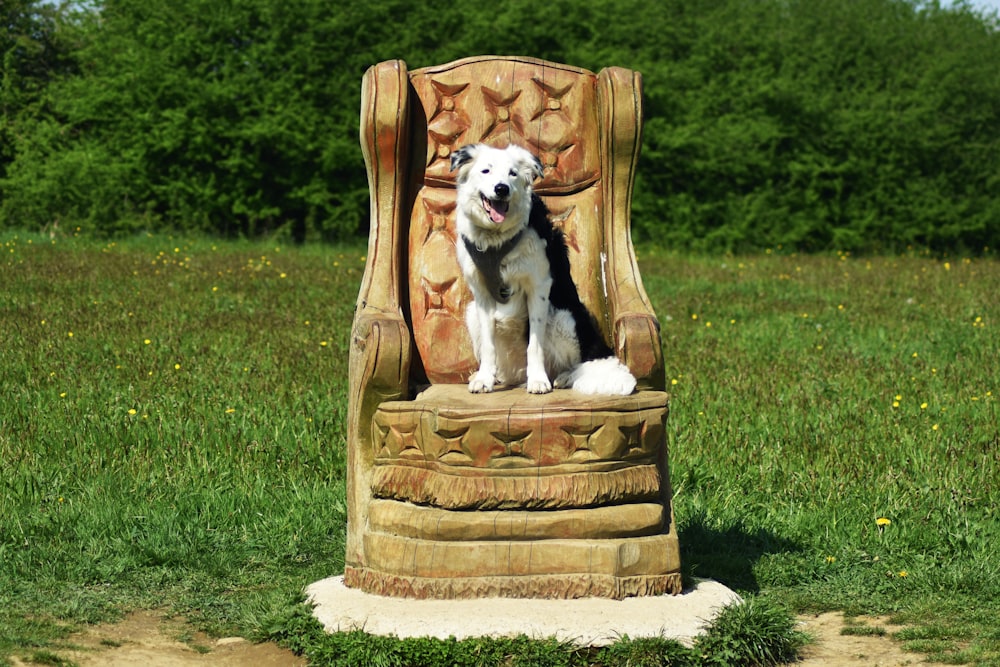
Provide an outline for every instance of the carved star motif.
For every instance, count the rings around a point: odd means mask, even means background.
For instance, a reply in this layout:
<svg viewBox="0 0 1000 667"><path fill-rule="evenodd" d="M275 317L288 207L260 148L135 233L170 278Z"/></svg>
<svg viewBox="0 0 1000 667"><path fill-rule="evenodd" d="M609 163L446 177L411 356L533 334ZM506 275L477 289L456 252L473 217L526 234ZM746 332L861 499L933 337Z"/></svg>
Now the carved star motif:
<svg viewBox="0 0 1000 667"><path fill-rule="evenodd" d="M387 448L392 456L403 457L409 454L411 458L415 451L422 459L422 454L419 454L419 447L415 437L416 427L412 426L406 428L390 425L385 440Z"/></svg>
<svg viewBox="0 0 1000 667"><path fill-rule="evenodd" d="M455 100L465 92L469 85L468 82L454 84L450 84L437 80L430 81L436 100L435 112L431 118L435 118L443 112L453 112L457 106Z"/></svg>
<svg viewBox="0 0 1000 667"><path fill-rule="evenodd" d="M425 318L429 318L436 315L441 315L450 316L450 310L449 305L451 300L449 294L457 279L453 278L440 282L434 282L422 276L420 280L424 293Z"/></svg>
<svg viewBox="0 0 1000 667"><path fill-rule="evenodd" d="M572 443L573 453L578 452L591 452L590 443L591 438L602 428L600 426L596 427L578 428L571 426L563 426L562 430L569 436Z"/></svg>
<svg viewBox="0 0 1000 667"><path fill-rule="evenodd" d="M491 436L501 443L504 448L504 453L497 458L513 456L531 458L525 451L525 444L531 434L531 431L514 433L508 432L492 432Z"/></svg>
<svg viewBox="0 0 1000 667"><path fill-rule="evenodd" d="M645 422L633 425L624 425L618 427L624 438L624 453L623 457L637 456L644 455L642 437L644 430Z"/></svg>
<svg viewBox="0 0 1000 667"><path fill-rule="evenodd" d="M428 222L425 235L422 243L426 245L433 235L437 233L444 233L451 243L455 243L455 239L449 217L456 205L454 200L446 202L436 202L426 198L422 198L421 201L426 211Z"/></svg>
<svg viewBox="0 0 1000 667"><path fill-rule="evenodd" d="M485 130L483 138L484 141L496 135L510 134L510 125L514 116L512 107L521 94L521 89L504 92L493 90L483 86L481 89L484 96L486 111L491 120L489 127Z"/></svg>
<svg viewBox="0 0 1000 667"><path fill-rule="evenodd" d="M532 77L533 83L538 87L542 95L542 104L536 114L535 118L548 111L561 111L562 107L562 99L566 94L574 86L574 81L570 81L561 85L554 81L547 81L540 77Z"/></svg>
<svg viewBox="0 0 1000 667"><path fill-rule="evenodd" d="M569 152L578 149L574 144L564 145L562 134L568 134L571 128L565 127L566 131L554 136L550 130L551 124L546 124L544 132L533 137L526 135L525 139L532 147L542 164L544 177L547 179L551 178L558 182L564 177L559 163Z"/></svg>
<svg viewBox="0 0 1000 667"><path fill-rule="evenodd" d="M450 430L439 430L435 433L438 437L440 444L436 453L437 459L450 459L451 462L460 461L464 462L471 459L464 445L464 439L469 429L467 427Z"/></svg>
<svg viewBox="0 0 1000 667"><path fill-rule="evenodd" d="M463 439L469 428L463 428L452 431L439 431L438 433L446 443L446 452L450 452L465 453L463 443Z"/></svg>
<svg viewBox="0 0 1000 667"><path fill-rule="evenodd" d="M451 152L451 147L457 144L461 136L468 130L470 125L467 118L459 109L460 105L459 100L468 90L469 83L449 84L431 79L431 84L435 97L435 109L428 123L428 134L437 145L430 147L432 151L430 164L442 159L448 159Z"/></svg>

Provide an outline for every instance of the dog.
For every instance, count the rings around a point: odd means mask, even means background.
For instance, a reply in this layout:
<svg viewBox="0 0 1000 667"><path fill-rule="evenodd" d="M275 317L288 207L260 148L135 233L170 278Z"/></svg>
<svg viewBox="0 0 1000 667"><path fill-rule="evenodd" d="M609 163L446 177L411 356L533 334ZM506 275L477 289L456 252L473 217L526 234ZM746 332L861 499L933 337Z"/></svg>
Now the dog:
<svg viewBox="0 0 1000 667"><path fill-rule="evenodd" d="M582 303L571 277L567 247L562 232L552 225L545 205L533 191L533 182L542 176L542 163L527 150L515 144L502 149L473 143L451 153L451 171L457 170L456 206L457 258L473 298L466 311L466 321L479 367L468 383L470 393L488 393L499 387L524 385L529 393L544 394L556 387L567 387L586 394L627 395L635 390L636 380L627 367L616 358L599 333L594 318Z"/></svg>

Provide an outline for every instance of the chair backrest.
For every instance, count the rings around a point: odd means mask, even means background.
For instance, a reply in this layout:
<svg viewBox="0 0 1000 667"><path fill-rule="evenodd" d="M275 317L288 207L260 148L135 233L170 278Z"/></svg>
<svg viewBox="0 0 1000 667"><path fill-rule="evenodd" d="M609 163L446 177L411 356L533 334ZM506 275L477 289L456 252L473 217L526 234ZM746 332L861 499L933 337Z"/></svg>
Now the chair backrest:
<svg viewBox="0 0 1000 667"><path fill-rule="evenodd" d="M411 328L420 365L431 383L464 383L476 366L463 315L471 296L462 279L455 255L455 173L450 170L450 154L463 145L482 142L499 147L517 143L541 158L545 176L534 185L567 238L573 276L581 298L595 316L606 340L610 337L603 268L606 184L602 183L602 151L611 128L603 127L598 75L582 69L529 58L491 57L466 58L446 65L415 70L408 73L411 89L409 129L411 156L408 179L412 188L408 240L407 280Z"/></svg>

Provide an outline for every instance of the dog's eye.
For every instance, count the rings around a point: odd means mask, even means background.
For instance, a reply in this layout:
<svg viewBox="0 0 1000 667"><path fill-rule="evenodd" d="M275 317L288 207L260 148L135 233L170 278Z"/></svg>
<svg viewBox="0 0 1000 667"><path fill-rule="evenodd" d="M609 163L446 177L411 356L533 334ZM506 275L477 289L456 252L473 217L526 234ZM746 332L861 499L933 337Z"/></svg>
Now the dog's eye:
<svg viewBox="0 0 1000 667"><path fill-rule="evenodd" d="M481 173L485 174L489 174L490 172L490 168L484 168Z"/></svg>
<svg viewBox="0 0 1000 667"><path fill-rule="evenodd" d="M518 175L516 171L517 170L512 169L508 172L511 177L515 177Z"/></svg>

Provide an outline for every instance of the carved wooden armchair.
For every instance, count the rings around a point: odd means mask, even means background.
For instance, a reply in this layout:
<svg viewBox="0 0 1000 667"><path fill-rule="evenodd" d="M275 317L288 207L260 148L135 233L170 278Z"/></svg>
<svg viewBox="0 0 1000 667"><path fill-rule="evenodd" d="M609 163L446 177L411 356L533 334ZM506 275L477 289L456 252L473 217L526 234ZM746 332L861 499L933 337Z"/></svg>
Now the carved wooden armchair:
<svg viewBox="0 0 1000 667"><path fill-rule="evenodd" d="M399 59L375 65L364 75L360 131L371 193L371 226L368 255L352 332L348 448L348 525L345 584L378 594L421 598L630 596L680 592L679 551L673 519L664 430L668 413L658 325L639 277L630 236L630 203L641 130L641 75L614 67L598 73L530 58L478 57L411 71ZM520 388L472 396L466 383L476 364L462 314L470 298L455 258L455 178L448 161L453 149L474 142L523 145L541 158L545 175L535 186L567 237L573 272L582 300L596 316L606 340L639 380L638 392L626 397L587 397L568 390L532 396Z"/></svg>

